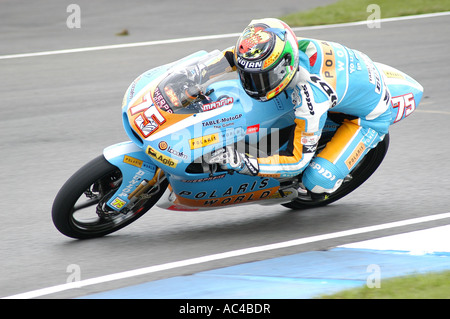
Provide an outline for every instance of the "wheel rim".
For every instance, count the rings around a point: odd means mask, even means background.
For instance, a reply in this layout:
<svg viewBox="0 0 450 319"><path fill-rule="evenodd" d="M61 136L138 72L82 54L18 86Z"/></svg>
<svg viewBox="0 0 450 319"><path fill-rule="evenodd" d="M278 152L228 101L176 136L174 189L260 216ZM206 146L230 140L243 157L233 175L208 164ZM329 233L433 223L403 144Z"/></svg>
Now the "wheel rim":
<svg viewBox="0 0 450 319"><path fill-rule="evenodd" d="M71 211L69 221L70 227L78 232L91 235L100 234L119 228L130 221L138 215L143 214L145 199L139 202L130 210L124 213L115 211L109 208L106 204L115 193L122 183L122 173L117 169L91 183L79 196Z"/></svg>
<svg viewBox="0 0 450 319"><path fill-rule="evenodd" d="M117 169L91 183L85 190L84 192L80 194L76 203L74 203L70 216L69 222L71 227L81 232L90 234L103 232L122 224L135 214L130 213L126 214L118 213L110 210L110 216L101 213L101 207L105 207L107 202L120 186L122 179L121 171Z"/></svg>

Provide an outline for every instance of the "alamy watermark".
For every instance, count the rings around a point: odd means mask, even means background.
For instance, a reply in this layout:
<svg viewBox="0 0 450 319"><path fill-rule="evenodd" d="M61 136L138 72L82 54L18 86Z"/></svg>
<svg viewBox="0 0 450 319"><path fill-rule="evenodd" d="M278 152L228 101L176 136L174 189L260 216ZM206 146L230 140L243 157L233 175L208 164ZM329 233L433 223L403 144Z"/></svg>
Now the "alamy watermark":
<svg viewBox="0 0 450 319"><path fill-rule="evenodd" d="M381 28L381 24L380 20L381 16L381 9L379 5L375 4L369 4L366 9L366 12L370 14L367 19L367 27L372 29L373 28Z"/></svg>
<svg viewBox="0 0 450 319"><path fill-rule="evenodd" d="M77 4L71 4L67 6L66 12L71 14L67 17L66 22L67 28L72 29L77 29L81 28L81 9L79 5Z"/></svg>
<svg viewBox="0 0 450 319"><path fill-rule="evenodd" d="M375 264L369 264L365 272L370 273L367 278L366 281L366 286L371 289L374 288L381 288L381 268L379 265Z"/></svg>
<svg viewBox="0 0 450 319"><path fill-rule="evenodd" d="M77 264L69 264L66 269L66 273L70 273L69 274L66 280L66 283L79 282L81 281L81 267Z"/></svg>

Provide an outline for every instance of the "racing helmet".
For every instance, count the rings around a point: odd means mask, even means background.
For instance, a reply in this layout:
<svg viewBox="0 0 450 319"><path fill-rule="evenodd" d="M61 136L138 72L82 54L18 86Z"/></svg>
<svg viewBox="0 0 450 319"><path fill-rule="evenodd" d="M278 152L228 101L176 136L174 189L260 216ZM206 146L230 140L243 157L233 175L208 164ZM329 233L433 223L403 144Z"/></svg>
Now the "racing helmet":
<svg viewBox="0 0 450 319"><path fill-rule="evenodd" d="M253 98L260 101L266 101L275 97L283 91L289 84L294 77L298 69L299 63L299 56L298 43L295 34L287 24L280 20L272 18L265 18L267 19L254 20L246 27L237 42L234 55L235 63L242 86L248 95Z"/></svg>

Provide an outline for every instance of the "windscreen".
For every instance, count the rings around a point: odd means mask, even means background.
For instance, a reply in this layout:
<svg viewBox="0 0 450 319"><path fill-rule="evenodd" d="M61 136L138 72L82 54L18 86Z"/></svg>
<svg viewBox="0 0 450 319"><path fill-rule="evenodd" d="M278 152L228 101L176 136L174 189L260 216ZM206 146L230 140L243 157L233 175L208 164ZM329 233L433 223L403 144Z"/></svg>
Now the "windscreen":
<svg viewBox="0 0 450 319"><path fill-rule="evenodd" d="M221 78L221 76L232 70L231 67L223 53L218 50L216 50L202 56L176 63L167 71L167 75L162 79L153 92L153 99L157 107L166 112L173 113L195 113L212 110L211 103L215 103L209 97L210 92L207 91L207 86Z"/></svg>

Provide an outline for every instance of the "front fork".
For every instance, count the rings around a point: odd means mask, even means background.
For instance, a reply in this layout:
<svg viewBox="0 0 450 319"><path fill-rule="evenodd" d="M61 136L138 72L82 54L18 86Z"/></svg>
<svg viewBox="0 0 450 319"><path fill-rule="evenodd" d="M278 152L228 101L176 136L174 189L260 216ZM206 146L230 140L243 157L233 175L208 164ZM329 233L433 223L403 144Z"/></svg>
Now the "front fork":
<svg viewBox="0 0 450 319"><path fill-rule="evenodd" d="M103 154L106 160L119 169L122 174L122 181L120 186L107 202L107 205L116 212L125 212L135 205L133 204L146 196L151 197L152 193L147 193L152 187L160 183L165 177L163 171L151 162L150 158L140 148L130 141L113 145L104 149Z"/></svg>

